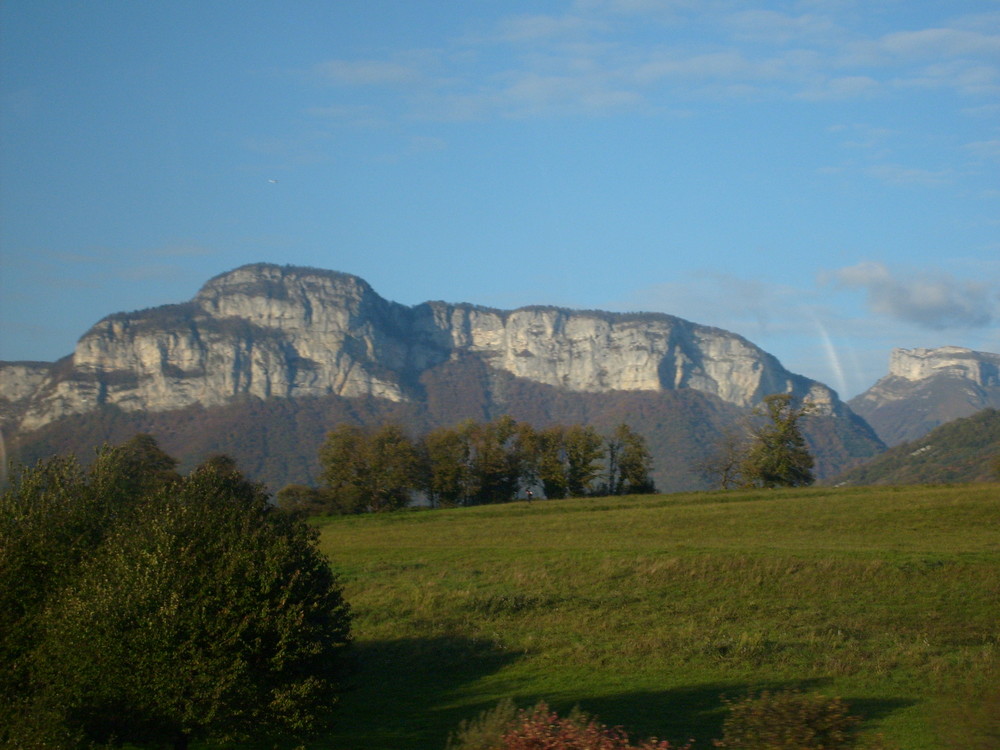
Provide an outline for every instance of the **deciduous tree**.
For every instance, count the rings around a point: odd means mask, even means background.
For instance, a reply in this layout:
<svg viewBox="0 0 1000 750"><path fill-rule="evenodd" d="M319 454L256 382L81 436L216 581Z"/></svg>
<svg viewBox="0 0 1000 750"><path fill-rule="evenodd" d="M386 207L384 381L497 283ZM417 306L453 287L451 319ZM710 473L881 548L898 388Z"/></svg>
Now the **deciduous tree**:
<svg viewBox="0 0 1000 750"><path fill-rule="evenodd" d="M796 407L790 394L773 394L764 398L763 404L756 411L756 415L762 420L751 428L751 440L740 467L741 485L749 487L805 486L814 483L813 469L814 461L808 450L799 425L802 418L810 412L811 408L807 403Z"/></svg>
<svg viewBox="0 0 1000 750"><path fill-rule="evenodd" d="M567 466L567 490L570 496L579 497L590 494L594 482L601 473L600 461L603 456L603 440L592 426L574 425L566 429L564 438Z"/></svg>
<svg viewBox="0 0 1000 750"><path fill-rule="evenodd" d="M412 442L399 426L390 423L372 431L345 422L329 432L320 450L321 477L335 507L342 512L384 511L404 507L411 500L411 492L419 486L416 450Z"/></svg>
<svg viewBox="0 0 1000 750"><path fill-rule="evenodd" d="M561 425L554 425L537 431L534 442L535 466L538 480L541 484L546 498L553 499L558 499L566 497L568 490L567 465L565 440L566 428Z"/></svg>
<svg viewBox="0 0 1000 750"><path fill-rule="evenodd" d="M420 443L420 452L424 468L422 474L423 488L432 505L447 507L466 504L472 494L471 450L466 431L450 428L438 428L425 435Z"/></svg>
<svg viewBox="0 0 1000 750"><path fill-rule="evenodd" d="M625 423L620 423L606 441L607 467L607 494L638 494L655 492L653 480L650 475L652 470L652 458L644 438L633 430Z"/></svg>
<svg viewBox="0 0 1000 750"><path fill-rule="evenodd" d="M741 485L741 473L749 445L747 436L743 430L732 427L724 430L717 441L712 452L699 466L702 471L714 480L716 486L720 489L732 489Z"/></svg>
<svg viewBox="0 0 1000 750"><path fill-rule="evenodd" d="M507 414L487 423L464 423L463 428L470 450L471 482L474 501L480 503L508 502L517 496L524 476L526 456L526 446L523 432L516 421Z"/></svg>

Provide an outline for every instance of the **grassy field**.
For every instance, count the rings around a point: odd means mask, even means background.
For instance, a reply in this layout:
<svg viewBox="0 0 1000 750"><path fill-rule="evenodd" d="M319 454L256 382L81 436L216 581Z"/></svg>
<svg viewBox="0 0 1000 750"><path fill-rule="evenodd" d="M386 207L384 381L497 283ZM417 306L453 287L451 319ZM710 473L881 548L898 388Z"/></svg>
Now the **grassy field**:
<svg viewBox="0 0 1000 750"><path fill-rule="evenodd" d="M321 520L321 545L341 574L354 612L356 674L341 706L339 730L318 746L355 750L441 750L455 725L509 696L522 706L543 698L560 711L578 704L607 723L624 725L635 737L653 735L707 749L721 733L722 696L739 697L749 690L797 687L845 699L865 721L864 728L907 750L1000 748L1000 485L984 485L711 493L554 501Z"/></svg>

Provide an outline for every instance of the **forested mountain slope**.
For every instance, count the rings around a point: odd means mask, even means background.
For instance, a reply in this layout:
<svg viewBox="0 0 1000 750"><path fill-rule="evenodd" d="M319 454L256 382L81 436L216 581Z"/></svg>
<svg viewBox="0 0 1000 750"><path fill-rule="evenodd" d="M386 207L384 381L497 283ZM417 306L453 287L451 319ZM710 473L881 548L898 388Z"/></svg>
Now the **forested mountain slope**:
<svg viewBox="0 0 1000 750"><path fill-rule="evenodd" d="M863 485L874 484L910 484L991 481L997 480L1000 458L1000 410L985 409L970 417L955 420L940 426L918 439L895 446L869 462L829 480L835 484Z"/></svg>

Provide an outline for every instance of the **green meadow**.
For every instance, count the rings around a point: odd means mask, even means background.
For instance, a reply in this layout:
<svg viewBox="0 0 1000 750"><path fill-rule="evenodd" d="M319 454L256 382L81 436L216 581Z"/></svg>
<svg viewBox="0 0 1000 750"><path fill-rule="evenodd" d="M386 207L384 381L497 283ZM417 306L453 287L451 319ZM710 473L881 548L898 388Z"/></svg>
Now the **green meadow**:
<svg viewBox="0 0 1000 750"><path fill-rule="evenodd" d="M441 750L457 724L509 696L521 706L543 699L561 712L576 705L638 738L652 735L709 749L721 733L725 697L738 698L750 691L796 688L844 699L863 720L865 733L882 734L888 745L909 750L1000 748L1000 484L949 486L773 490L565 500L321 519L321 546L342 578L355 615L354 669L338 715L338 729L318 746L361 750Z"/></svg>

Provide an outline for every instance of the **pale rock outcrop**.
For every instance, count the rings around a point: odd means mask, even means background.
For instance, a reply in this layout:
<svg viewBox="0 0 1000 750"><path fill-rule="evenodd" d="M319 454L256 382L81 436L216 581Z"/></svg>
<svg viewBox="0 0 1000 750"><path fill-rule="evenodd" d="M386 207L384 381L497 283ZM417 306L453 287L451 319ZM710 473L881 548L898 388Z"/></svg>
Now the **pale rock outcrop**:
<svg viewBox="0 0 1000 750"><path fill-rule="evenodd" d="M433 301L411 308L384 300L363 280L346 274L312 269L259 264L239 268L208 281L191 302L105 317L80 339L70 362L59 368L14 369L15 364L0 365L0 392L17 427L30 431L64 415L84 413L106 403L128 410L164 411L199 404L206 406L222 404L241 394L267 398L329 395L366 396L405 402L421 372L455 357L473 355L512 375L572 391L597 392L692 388L742 407L753 406L769 393L788 392L815 402L821 413L842 413L844 407L828 387L786 371L775 358L737 335L663 314L621 314L542 307L506 311Z"/></svg>
<svg viewBox="0 0 1000 750"><path fill-rule="evenodd" d="M893 350L890 356L889 375L903 378L910 381L917 381L940 375L947 375L969 380L980 386L994 386L999 384L998 375L1000 368L1000 354L992 354L954 346L946 346L934 349L923 348L907 349L898 348Z"/></svg>
<svg viewBox="0 0 1000 750"><path fill-rule="evenodd" d="M981 352L961 347L948 346L937 348L894 349L890 356L889 373L865 392L851 399L849 406L873 427L883 441L890 446L916 439L943 423L971 415L985 408L1000 408L1000 354Z"/></svg>
<svg viewBox="0 0 1000 750"><path fill-rule="evenodd" d="M20 402L31 398L42 384L49 378L53 365L49 363L37 362L0 362L0 398L12 403Z"/></svg>

